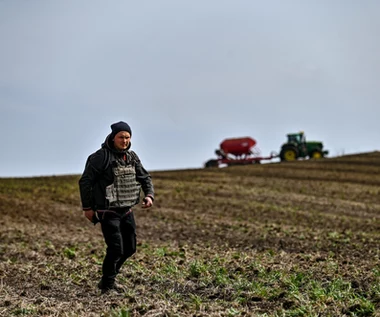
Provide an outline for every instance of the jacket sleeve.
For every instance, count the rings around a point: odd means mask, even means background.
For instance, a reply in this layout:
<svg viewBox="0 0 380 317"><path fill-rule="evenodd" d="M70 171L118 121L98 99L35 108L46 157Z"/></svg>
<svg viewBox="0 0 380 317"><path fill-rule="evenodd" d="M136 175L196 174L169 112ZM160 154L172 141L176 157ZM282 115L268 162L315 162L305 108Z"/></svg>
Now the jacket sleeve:
<svg viewBox="0 0 380 317"><path fill-rule="evenodd" d="M79 186L82 208L84 210L94 209L93 192L93 187L95 183L101 174L104 170L106 155L105 151L99 150L91 155L87 159L84 171L79 180Z"/></svg>
<svg viewBox="0 0 380 317"><path fill-rule="evenodd" d="M145 196L151 197L153 201L154 199L154 187L153 185L151 176L143 166L139 158L135 152L134 151L135 160L136 158L135 167L136 175L136 179L141 185Z"/></svg>

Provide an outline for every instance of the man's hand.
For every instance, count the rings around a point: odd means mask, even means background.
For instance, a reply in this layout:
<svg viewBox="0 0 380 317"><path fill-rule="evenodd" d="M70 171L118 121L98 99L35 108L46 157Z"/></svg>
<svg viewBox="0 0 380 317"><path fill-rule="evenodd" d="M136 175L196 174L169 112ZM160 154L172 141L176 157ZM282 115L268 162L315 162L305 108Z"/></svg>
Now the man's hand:
<svg viewBox="0 0 380 317"><path fill-rule="evenodd" d="M142 204L142 208L148 208L152 206L153 206L153 201L151 197L147 196L148 197L145 197Z"/></svg>
<svg viewBox="0 0 380 317"><path fill-rule="evenodd" d="M86 210L84 211L84 215L88 220L92 222L93 221L94 213L94 212L91 208L90 210Z"/></svg>

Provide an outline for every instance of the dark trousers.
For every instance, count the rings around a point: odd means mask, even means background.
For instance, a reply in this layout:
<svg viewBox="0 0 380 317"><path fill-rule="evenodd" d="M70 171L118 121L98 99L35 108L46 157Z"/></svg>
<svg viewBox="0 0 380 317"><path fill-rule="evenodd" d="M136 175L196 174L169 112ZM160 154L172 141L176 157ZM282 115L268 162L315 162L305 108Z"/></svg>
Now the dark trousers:
<svg viewBox="0 0 380 317"><path fill-rule="evenodd" d="M106 255L103 261L102 272L103 273L102 280L102 289L113 285L115 281L116 276L119 272L121 267L126 260L136 252L136 235L135 231L136 227L134 217L132 212L127 214L126 211L106 211L101 217L101 226L106 245L107 245Z"/></svg>

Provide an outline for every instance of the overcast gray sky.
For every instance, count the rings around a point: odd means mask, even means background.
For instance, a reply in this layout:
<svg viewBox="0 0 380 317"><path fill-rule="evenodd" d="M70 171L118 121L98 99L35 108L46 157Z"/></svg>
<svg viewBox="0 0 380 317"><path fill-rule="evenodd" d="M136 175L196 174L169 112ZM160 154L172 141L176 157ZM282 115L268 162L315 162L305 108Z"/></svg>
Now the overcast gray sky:
<svg viewBox="0 0 380 317"><path fill-rule="evenodd" d="M2 145L0 160L0 177L81 174L87 156L98 149L110 130L110 124L122 119L132 126L132 147L139 155L146 168L151 171L202 167L205 161L215 157L214 151L222 140L229 137L251 136L256 139L263 156L279 149L288 132L305 131L309 140L322 140L332 156L342 154L379 150L380 124L380 1L326 0L217 0L103 1L93 0L37 1L0 0L0 141Z"/></svg>

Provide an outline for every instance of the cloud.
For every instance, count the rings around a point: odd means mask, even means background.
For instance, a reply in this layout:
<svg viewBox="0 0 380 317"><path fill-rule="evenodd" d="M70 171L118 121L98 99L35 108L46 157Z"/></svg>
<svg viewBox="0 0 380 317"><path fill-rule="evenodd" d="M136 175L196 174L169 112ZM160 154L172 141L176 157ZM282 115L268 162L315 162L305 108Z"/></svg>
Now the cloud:
<svg viewBox="0 0 380 317"><path fill-rule="evenodd" d="M245 1L224 1L182 2L165 0L151 3L116 1L105 5L103 1L80 1L51 2L37 1L0 1L0 40L3 45L0 54L0 110L0 141L9 150L2 156L0 175L80 172L86 156L100 145L113 122L123 119L131 123L136 131L133 144L152 169L201 166L225 137L248 135L256 138L263 153L277 150L286 133L303 129L310 137L324 139L332 148L365 149L351 141L365 138L365 148L369 150L378 144L376 137L380 132L375 120L379 116L380 47L378 41L380 26L376 14L380 6L375 0L361 3L354 1ZM19 151L18 139L22 139L26 134L28 138L21 147L30 151L30 164L26 165L13 153ZM8 131L15 126L22 127L9 138ZM58 149L46 153L46 149L56 145Z"/></svg>

